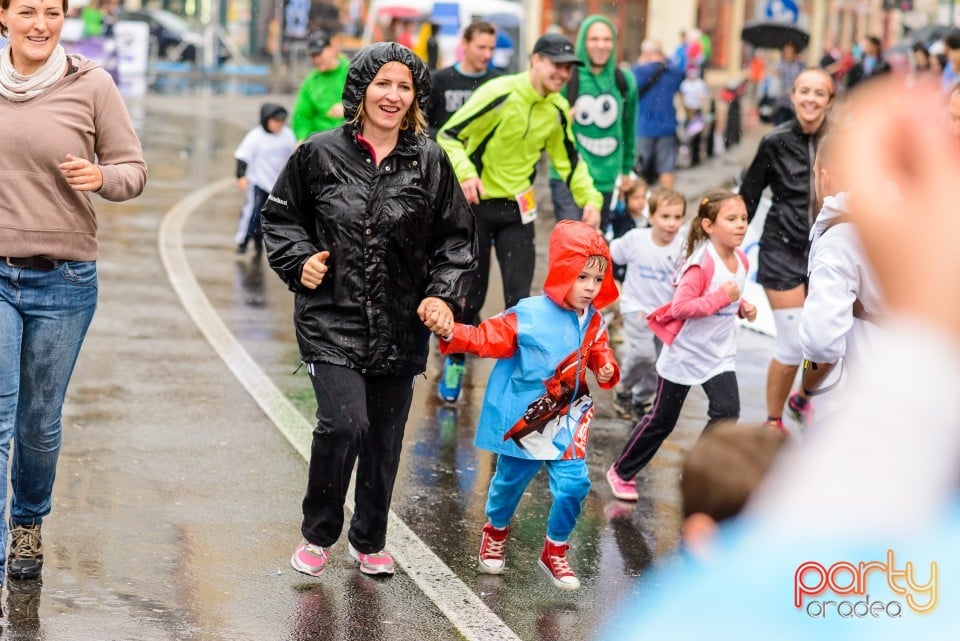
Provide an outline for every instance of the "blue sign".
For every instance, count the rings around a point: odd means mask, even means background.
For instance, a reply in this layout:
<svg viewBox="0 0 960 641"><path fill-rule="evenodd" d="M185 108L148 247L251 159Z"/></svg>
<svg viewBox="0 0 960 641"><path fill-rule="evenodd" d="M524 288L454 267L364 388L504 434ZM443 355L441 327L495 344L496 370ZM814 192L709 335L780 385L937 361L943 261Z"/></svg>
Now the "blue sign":
<svg viewBox="0 0 960 641"><path fill-rule="evenodd" d="M778 22L788 22L795 25L798 21L799 15L799 7L795 0L767 0L765 7L764 14L768 20Z"/></svg>
<svg viewBox="0 0 960 641"><path fill-rule="evenodd" d="M440 26L439 35L458 37L460 34L460 29L459 4L451 2L436 2L434 5L431 20Z"/></svg>

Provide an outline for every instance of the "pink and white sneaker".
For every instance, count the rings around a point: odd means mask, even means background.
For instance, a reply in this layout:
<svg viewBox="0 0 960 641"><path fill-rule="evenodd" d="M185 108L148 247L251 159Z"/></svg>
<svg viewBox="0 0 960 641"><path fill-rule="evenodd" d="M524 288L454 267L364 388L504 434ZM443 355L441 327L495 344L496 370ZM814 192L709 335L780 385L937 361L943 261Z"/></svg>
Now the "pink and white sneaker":
<svg viewBox="0 0 960 641"><path fill-rule="evenodd" d="M327 551L323 547L312 544L304 539L300 543L295 550L291 558L291 564L294 569L305 574L316 577L320 576L323 572L326 566L328 558Z"/></svg>
<svg viewBox="0 0 960 641"><path fill-rule="evenodd" d="M384 550L374 553L362 553L356 550L352 545L348 543L348 550L350 557L359 563L359 568L362 573L368 575L393 575L395 571L395 565L392 556Z"/></svg>
<svg viewBox="0 0 960 641"><path fill-rule="evenodd" d="M638 501L639 497L636 488L635 480L623 480L616 472L611 465L606 474L606 479L611 488L612 492L616 498L626 501Z"/></svg>

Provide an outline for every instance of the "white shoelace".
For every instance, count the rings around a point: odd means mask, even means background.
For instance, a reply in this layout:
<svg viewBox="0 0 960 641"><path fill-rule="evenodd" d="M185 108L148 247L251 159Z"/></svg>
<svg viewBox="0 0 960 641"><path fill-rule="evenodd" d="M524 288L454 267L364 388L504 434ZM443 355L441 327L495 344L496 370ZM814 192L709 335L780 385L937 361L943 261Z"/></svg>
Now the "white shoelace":
<svg viewBox="0 0 960 641"><path fill-rule="evenodd" d="M549 556L551 566L554 570L555 575L559 577L568 576L574 576L574 573L570 567L568 562L565 556Z"/></svg>
<svg viewBox="0 0 960 641"><path fill-rule="evenodd" d="M504 557L504 554L506 539L498 540L494 539L491 535L486 538L488 542L485 551L484 558L491 558L500 559Z"/></svg>

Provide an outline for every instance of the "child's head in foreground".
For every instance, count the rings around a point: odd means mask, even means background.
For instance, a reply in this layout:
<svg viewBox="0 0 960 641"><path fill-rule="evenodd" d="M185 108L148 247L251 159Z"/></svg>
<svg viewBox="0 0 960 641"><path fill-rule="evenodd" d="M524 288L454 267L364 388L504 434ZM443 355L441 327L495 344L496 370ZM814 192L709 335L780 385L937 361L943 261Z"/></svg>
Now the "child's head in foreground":
<svg viewBox="0 0 960 641"><path fill-rule="evenodd" d="M763 480L786 442L786 436L781 432L762 425L739 425L733 422L719 424L703 433L685 459L680 480L684 519L683 534L684 543L694 554L703 552L718 524L739 515L753 493Z"/></svg>

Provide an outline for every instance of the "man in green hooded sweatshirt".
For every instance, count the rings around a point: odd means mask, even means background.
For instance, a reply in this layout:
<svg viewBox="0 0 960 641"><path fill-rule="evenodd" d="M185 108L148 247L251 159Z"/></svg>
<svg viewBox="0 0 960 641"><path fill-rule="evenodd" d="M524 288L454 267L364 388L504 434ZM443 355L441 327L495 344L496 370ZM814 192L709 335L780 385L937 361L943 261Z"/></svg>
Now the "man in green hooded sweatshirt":
<svg viewBox="0 0 960 641"><path fill-rule="evenodd" d="M612 23L604 16L592 15L585 18L579 30L576 45L576 54L586 65L575 69L565 91L574 116L573 130L580 155L587 165L597 190L603 194L604 201L601 213L601 230L605 232L610 222L611 203L618 177L622 179L621 189L629 183L631 169L635 161L635 144L637 108L637 87L632 73L624 73L617 69L616 31ZM574 201L566 184L550 166L550 186L556 219L581 219L581 211Z"/></svg>

